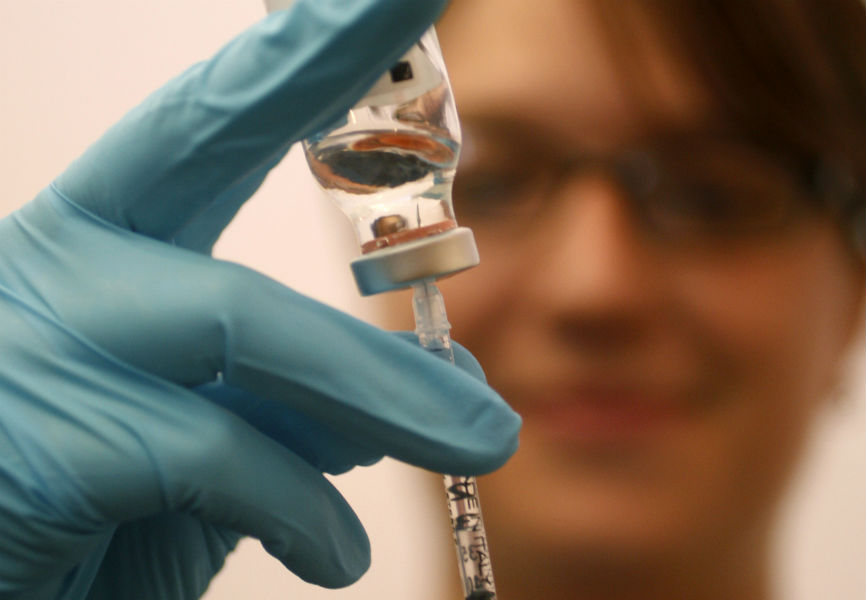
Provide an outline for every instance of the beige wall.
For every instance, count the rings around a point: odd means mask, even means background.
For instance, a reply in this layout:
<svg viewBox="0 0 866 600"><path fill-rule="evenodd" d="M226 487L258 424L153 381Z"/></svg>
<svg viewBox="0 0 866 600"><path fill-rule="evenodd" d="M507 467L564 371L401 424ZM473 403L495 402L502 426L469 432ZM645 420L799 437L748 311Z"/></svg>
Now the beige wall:
<svg viewBox="0 0 866 600"><path fill-rule="evenodd" d="M261 0L152 0L146 3L99 0L0 0L0 174L0 216L27 201L103 130L152 89L190 63L207 56L224 41L263 15ZM307 587L264 554L256 541L243 542L205 598L209 600L237 598L315 598L376 599L384 597L410 597L420 600L441 600L445 595L433 574L451 566L439 495L424 489L419 471L388 462L335 478L368 526L373 543L374 567L357 587L340 592ZM863 599L866 590L866 406L862 369L852 380L853 391L823 423L787 510L779 550L781 586L789 599ZM369 317L376 308L357 299L346 265L354 252L351 232L332 207L321 200L296 154L277 169L221 240L217 254L253 266L294 287L346 310ZM306 231L291 225L302 222L310 225ZM862 346L856 351L860 364L864 354Z"/></svg>

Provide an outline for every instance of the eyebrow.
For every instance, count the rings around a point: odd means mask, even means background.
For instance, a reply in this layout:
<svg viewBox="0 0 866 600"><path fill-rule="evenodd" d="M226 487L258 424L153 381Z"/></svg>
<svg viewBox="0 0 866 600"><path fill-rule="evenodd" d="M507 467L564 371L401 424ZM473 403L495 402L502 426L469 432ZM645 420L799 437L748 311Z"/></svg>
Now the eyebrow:
<svg viewBox="0 0 866 600"><path fill-rule="evenodd" d="M470 143L472 139L479 141L478 150L483 151L483 155L488 157L491 153L506 161L522 157L531 157L537 160L543 160L561 155L564 149L571 145L562 135L541 124L535 123L528 119L505 113L491 112L477 113L471 112L467 114L461 113L461 123L463 127L464 141Z"/></svg>
<svg viewBox="0 0 866 600"><path fill-rule="evenodd" d="M461 113L460 118L467 136L475 135L489 143L500 144L520 143L522 153L533 152L541 157L547 154L556 154L561 153L563 145L571 144L562 135L545 125L506 111L470 111ZM755 141L753 135L732 123L716 116L696 123L681 123L669 121L660 121L647 124L645 128L639 130L630 142L639 145L643 142L652 141L670 144L688 144L698 140L710 140L718 142L728 142L751 143Z"/></svg>
<svg viewBox="0 0 866 600"><path fill-rule="evenodd" d="M467 130L474 130L489 137L498 138L521 139L553 138L557 136L556 132L549 130L550 128L535 122L529 119L505 112L494 111L474 112L466 112L460 111L460 120Z"/></svg>

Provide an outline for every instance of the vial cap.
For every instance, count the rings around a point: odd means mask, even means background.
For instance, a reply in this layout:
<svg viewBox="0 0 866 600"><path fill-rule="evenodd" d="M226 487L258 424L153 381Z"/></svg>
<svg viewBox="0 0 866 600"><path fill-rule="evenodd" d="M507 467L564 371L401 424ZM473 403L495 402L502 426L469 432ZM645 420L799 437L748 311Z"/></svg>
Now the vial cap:
<svg viewBox="0 0 866 600"><path fill-rule="evenodd" d="M420 281L445 277L478 265L480 261L473 233L468 227L458 227L442 233L371 252L360 257L350 264L360 293L365 296L392 290L407 288Z"/></svg>

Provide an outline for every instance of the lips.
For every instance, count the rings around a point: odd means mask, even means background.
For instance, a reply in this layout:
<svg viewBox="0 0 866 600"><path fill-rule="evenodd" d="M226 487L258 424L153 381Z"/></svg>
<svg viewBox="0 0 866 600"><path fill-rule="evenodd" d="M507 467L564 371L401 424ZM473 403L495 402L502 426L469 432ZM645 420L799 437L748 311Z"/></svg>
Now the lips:
<svg viewBox="0 0 866 600"><path fill-rule="evenodd" d="M567 390L552 390L531 395L531 400L520 403L519 411L525 414L527 425L533 424L544 429L547 434L557 439L588 444L603 444L640 442L659 435L683 422L689 414L688 408L683 402L677 401L677 395L648 387L632 386L627 388L608 386L584 386L571 387Z"/></svg>

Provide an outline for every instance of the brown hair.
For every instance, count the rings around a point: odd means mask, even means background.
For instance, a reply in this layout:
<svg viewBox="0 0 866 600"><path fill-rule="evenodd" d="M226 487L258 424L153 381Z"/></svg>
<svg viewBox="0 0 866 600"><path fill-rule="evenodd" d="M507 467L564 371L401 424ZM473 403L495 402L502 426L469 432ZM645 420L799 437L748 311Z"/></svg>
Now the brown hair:
<svg viewBox="0 0 866 600"><path fill-rule="evenodd" d="M628 75L640 73L641 53L635 50L628 18L635 11L646 17L697 81L709 91L724 119L767 145L794 154L810 167L804 174L817 198L829 204L862 252L866 244L866 40L866 8L862 0L647 0L638 2L602 1L596 3L597 12L612 44L612 51Z"/></svg>

